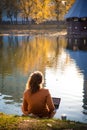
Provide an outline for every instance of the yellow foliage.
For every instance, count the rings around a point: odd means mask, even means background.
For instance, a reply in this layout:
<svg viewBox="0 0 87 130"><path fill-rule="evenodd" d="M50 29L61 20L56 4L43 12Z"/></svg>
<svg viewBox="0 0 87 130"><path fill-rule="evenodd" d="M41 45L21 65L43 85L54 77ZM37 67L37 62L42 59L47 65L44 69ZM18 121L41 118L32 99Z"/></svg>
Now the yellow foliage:
<svg viewBox="0 0 87 130"><path fill-rule="evenodd" d="M34 68L42 70L46 67L44 66L51 65L52 67L53 63L53 59L52 58L54 58L57 50L58 53L58 50L56 42L55 44L51 43L55 40L51 41L53 40L49 38L45 38L41 36L39 37L37 37L30 41L28 42L30 43L23 43L21 48L19 52L19 49L18 52L16 54L15 59L17 67L21 69L22 72L23 70L23 73L28 73L30 69L32 71ZM50 55L51 57L52 60L49 60L49 59Z"/></svg>
<svg viewBox="0 0 87 130"><path fill-rule="evenodd" d="M62 15L66 15L65 14L69 9L74 2L76 0L64 0L64 2L60 0L21 0L20 3L20 9L22 10L21 13L22 11L22 16L26 16L26 18L31 17L37 21L37 22L41 22L46 20L48 19L52 20L50 19L53 19L55 16L57 20L58 18L58 20L64 16Z"/></svg>

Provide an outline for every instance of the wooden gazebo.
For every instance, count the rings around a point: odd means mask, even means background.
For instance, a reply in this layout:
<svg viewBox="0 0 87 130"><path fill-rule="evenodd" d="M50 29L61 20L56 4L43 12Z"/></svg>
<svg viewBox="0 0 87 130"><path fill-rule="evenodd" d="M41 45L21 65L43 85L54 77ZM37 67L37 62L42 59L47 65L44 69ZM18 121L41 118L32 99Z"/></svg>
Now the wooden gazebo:
<svg viewBox="0 0 87 130"><path fill-rule="evenodd" d="M67 34L71 35L75 35L78 34L76 35L80 34L82 36L87 35L87 0L76 0L72 7L71 8L65 16L65 17L67 24Z"/></svg>

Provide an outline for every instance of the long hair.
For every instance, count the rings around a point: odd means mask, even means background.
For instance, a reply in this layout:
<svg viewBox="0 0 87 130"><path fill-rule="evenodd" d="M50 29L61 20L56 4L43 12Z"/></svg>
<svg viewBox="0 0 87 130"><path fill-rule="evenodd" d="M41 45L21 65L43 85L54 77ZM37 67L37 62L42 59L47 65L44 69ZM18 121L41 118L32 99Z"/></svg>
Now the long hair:
<svg viewBox="0 0 87 130"><path fill-rule="evenodd" d="M31 93L35 93L35 92L39 91L41 85L43 81L43 74L39 71L35 71L35 72L31 74L27 83L27 86L26 86L29 90L30 88Z"/></svg>

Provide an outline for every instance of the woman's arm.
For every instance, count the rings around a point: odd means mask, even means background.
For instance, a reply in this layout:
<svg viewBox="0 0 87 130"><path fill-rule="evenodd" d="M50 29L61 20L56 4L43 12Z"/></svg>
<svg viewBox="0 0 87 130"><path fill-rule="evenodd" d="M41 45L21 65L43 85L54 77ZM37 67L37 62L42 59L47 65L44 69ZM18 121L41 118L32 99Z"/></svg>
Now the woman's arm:
<svg viewBox="0 0 87 130"><path fill-rule="evenodd" d="M28 115L28 104L24 96L23 98L23 103L21 108L24 115Z"/></svg>
<svg viewBox="0 0 87 130"><path fill-rule="evenodd" d="M54 104L51 96L49 90L48 91L47 100L47 104L49 111L49 117L52 118L56 112Z"/></svg>

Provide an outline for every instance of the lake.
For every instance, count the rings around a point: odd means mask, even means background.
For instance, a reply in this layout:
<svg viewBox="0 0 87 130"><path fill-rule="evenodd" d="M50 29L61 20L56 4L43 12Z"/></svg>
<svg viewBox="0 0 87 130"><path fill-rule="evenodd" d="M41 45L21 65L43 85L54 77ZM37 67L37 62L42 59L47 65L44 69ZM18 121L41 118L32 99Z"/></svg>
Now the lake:
<svg viewBox="0 0 87 130"><path fill-rule="evenodd" d="M54 97L59 97L61 98L61 102L56 114L54 118L56 118L60 119L62 114L66 114L67 118L67 119L87 123L87 50L86 52L87 46L87 39L73 39L69 38L69 39L64 36L58 37L60 36L40 35L34 35L30 36L26 35L6 35L8 36L3 35L5 36L0 36L0 112L3 112L9 114L13 114L20 115L22 114L21 110L22 98L26 83L31 72L37 70L41 71L44 75L45 80L44 85L44 87L48 88L53 98Z"/></svg>

